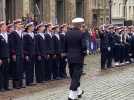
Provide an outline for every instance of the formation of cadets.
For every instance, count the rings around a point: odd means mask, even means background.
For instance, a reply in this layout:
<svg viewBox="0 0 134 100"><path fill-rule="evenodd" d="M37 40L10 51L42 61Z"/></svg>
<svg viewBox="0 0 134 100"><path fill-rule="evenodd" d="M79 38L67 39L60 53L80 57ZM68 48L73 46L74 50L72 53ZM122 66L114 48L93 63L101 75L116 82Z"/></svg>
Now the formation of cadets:
<svg viewBox="0 0 134 100"><path fill-rule="evenodd" d="M36 83L42 83L51 80L56 80L63 79L67 78L66 70L66 66L67 62L65 50L66 50L65 43L65 35L67 31L67 25L64 24L60 26L56 25L54 27L51 23L45 24L41 23L35 26L33 22L30 22L23 26L21 19L17 19L12 23L14 24L8 24L8 25L3 21L0 22L0 91L5 91L10 90L9 85L9 80L12 80L12 84L14 89L18 89L23 88L26 86L29 86L34 85L34 81L36 77ZM25 84L27 85L24 85L24 78L25 80Z"/></svg>
<svg viewBox="0 0 134 100"><path fill-rule="evenodd" d="M101 46L100 48L101 52L101 69L112 68L114 66L123 66L128 64L132 64L130 63L134 62L134 27L132 26L124 26L118 27L120 26L106 25L102 25L101 27L100 25L100 30L99 35L100 33L101 44L100 42Z"/></svg>

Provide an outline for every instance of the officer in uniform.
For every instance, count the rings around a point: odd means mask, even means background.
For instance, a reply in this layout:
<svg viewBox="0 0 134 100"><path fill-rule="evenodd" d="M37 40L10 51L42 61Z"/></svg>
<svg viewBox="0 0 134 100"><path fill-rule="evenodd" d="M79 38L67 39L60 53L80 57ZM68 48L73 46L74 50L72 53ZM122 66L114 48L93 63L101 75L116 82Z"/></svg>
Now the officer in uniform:
<svg viewBox="0 0 134 100"><path fill-rule="evenodd" d="M8 35L6 29L7 27L4 21L1 21L0 24L0 90L1 92L4 88L4 90L10 90L8 89L9 85L8 73L9 69L9 48L8 39Z"/></svg>
<svg viewBox="0 0 134 100"><path fill-rule="evenodd" d="M103 70L107 69L105 67L107 64L107 68L111 68L112 66L112 45L111 44L112 40L111 42L112 38L111 35L112 37L112 33L111 33L107 30L108 26L106 26L105 29L102 29L101 27L100 32L101 46L101 69ZM110 26L109 30L111 28Z"/></svg>
<svg viewBox="0 0 134 100"><path fill-rule="evenodd" d="M127 42L128 42L130 47L129 50L129 57L134 59L134 35L132 31L132 27L130 26L129 25L128 30L127 35L128 33L127 38Z"/></svg>
<svg viewBox="0 0 134 100"><path fill-rule="evenodd" d="M71 78L71 82L70 87L69 97L68 100L78 100L78 98L80 98L84 92L80 88L80 80L82 72L84 55L85 55L87 48L86 44L86 40L83 35L81 31L80 32L81 27L84 22L84 19L82 18L76 18L72 20L73 26L74 24L74 28L71 30L67 32L66 37L66 46L67 50L66 48L67 55L69 66L69 70Z"/></svg>
<svg viewBox="0 0 134 100"><path fill-rule="evenodd" d="M44 80L45 82L45 75L46 71L45 66L46 68L45 63L45 40L44 31L45 27L43 23L41 23L36 26L37 32L37 34L35 36L35 44L36 58L35 71L36 79L37 83L43 83Z"/></svg>
<svg viewBox="0 0 134 100"><path fill-rule="evenodd" d="M11 64L12 70L13 86L14 88L19 89L23 87L23 81L22 83L23 79L23 71L24 73L23 64L23 42L22 27L22 23L21 19L17 19L14 21L15 29L14 31L10 33L9 38L10 38L9 40L10 50Z"/></svg>
<svg viewBox="0 0 134 100"><path fill-rule="evenodd" d="M49 22L46 26L45 39L45 45L46 59L46 75L45 73L46 81L53 79L52 78L52 65L54 50L53 41L52 36L53 38L52 28L52 24L50 23Z"/></svg>
<svg viewBox="0 0 134 100"><path fill-rule="evenodd" d="M61 78L67 78L66 67L67 63L66 52L65 53L66 48L65 44L66 44L65 40L65 36L67 31L67 26L68 25L64 24L60 27L60 32L59 37L60 35L60 42L61 40L60 45L60 53L61 51L60 58L60 62L59 75Z"/></svg>
<svg viewBox="0 0 134 100"><path fill-rule="evenodd" d="M120 31L120 27L116 27L115 29L114 40L114 58L115 64L113 65L118 66L120 65L120 50L121 40L120 42L121 38L119 33Z"/></svg>
<svg viewBox="0 0 134 100"><path fill-rule="evenodd" d="M22 34L24 34L23 37L23 45L24 59L24 66L26 78L26 85L29 86L34 85L32 84L33 82L34 74L34 70L35 58L34 60L35 56L35 40L33 31L34 27L33 26L33 22L29 22L31 23L26 24L24 33Z"/></svg>

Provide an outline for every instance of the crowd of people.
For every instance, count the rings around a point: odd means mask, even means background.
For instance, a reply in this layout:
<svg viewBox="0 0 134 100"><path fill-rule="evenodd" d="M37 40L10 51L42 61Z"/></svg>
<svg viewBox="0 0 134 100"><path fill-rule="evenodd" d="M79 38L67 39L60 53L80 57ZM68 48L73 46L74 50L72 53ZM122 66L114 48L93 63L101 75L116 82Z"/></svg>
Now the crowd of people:
<svg viewBox="0 0 134 100"><path fill-rule="evenodd" d="M66 51L65 36L67 31L71 29L65 24L61 25L61 26L57 25L53 25L49 23L45 24L44 23L40 23L35 26L33 22L29 22L24 25L23 26L22 21L21 19L17 19L12 23L14 24L6 24L5 21L1 21L0 24L0 91L10 90L9 87L9 79L12 80L13 88L17 89L24 88L23 79L27 80L26 81L26 86L28 86L35 85L34 82L35 78L36 79L36 83L41 83L52 80L58 80L67 78L66 68L67 60L66 55Z"/></svg>
<svg viewBox="0 0 134 100"><path fill-rule="evenodd" d="M133 63L134 61L134 27L132 26L122 26L118 27L120 26L106 25L102 25L99 30L99 34L101 41L100 47L101 51L101 67L102 69L111 68L114 66L122 66Z"/></svg>

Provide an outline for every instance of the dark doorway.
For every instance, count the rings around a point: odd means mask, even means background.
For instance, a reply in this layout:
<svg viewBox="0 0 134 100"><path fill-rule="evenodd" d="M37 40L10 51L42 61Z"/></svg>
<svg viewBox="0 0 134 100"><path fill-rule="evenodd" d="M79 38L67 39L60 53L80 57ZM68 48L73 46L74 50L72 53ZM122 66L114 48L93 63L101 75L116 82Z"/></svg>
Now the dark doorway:
<svg viewBox="0 0 134 100"><path fill-rule="evenodd" d="M10 23L11 21L15 19L15 5L16 7L15 3L16 5L15 0L6 0L6 10L5 8L6 18L7 22Z"/></svg>
<svg viewBox="0 0 134 100"><path fill-rule="evenodd" d="M64 14L65 10L64 2L65 4L64 0L56 0L56 9L57 21L59 24L63 24L64 22L65 16L65 12Z"/></svg>
<svg viewBox="0 0 134 100"><path fill-rule="evenodd" d="M41 21L43 18L43 0L33 0L33 11L35 18L36 16L38 20Z"/></svg>
<svg viewBox="0 0 134 100"><path fill-rule="evenodd" d="M76 0L76 17L84 17L84 0Z"/></svg>

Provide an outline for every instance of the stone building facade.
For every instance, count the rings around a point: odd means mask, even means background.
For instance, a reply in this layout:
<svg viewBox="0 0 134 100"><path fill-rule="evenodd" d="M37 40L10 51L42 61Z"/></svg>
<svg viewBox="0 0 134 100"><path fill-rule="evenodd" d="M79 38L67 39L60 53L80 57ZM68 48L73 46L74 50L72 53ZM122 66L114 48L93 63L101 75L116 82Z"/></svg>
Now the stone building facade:
<svg viewBox="0 0 134 100"><path fill-rule="evenodd" d="M86 24L90 26L93 25L97 25L110 22L109 21L109 11L108 0L0 0L0 12L2 12L2 15L0 15L0 19L12 20L16 18L21 18L19 17L26 16L30 13L39 18L37 19L39 20L43 20L47 22L50 22L55 24L58 23L62 24L63 23L71 23L72 18L77 17L84 17L86 21ZM2 1L3 3L3 4L1 3Z"/></svg>
<svg viewBox="0 0 134 100"><path fill-rule="evenodd" d="M124 23L124 21L127 22L128 21L132 21L133 23L134 19L134 0L113 0L112 5L112 17L113 21L117 21L114 23Z"/></svg>

